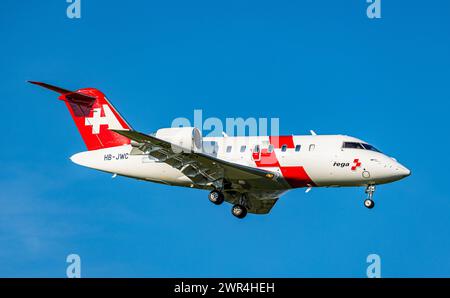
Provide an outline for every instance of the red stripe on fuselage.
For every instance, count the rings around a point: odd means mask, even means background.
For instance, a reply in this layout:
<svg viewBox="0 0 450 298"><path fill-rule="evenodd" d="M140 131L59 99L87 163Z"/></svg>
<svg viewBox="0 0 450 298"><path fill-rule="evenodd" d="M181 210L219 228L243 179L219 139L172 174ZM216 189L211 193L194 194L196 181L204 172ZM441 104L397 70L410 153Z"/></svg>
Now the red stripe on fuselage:
<svg viewBox="0 0 450 298"><path fill-rule="evenodd" d="M287 145L287 148L295 148L294 142L293 140L293 136L269 136L269 143L273 145L275 149L279 149L283 146L281 145Z"/></svg>
<svg viewBox="0 0 450 298"><path fill-rule="evenodd" d="M315 185L308 175L305 170L302 166L281 166L276 155L275 151L269 152L268 153L268 149L263 149L261 152L261 157L259 161L255 161L257 167L261 168L268 167L275 167L279 168L284 178L293 188L311 186ZM280 149L283 145L287 145L287 149L292 149L296 147L293 141L293 136L269 136L269 142L273 145L274 149Z"/></svg>

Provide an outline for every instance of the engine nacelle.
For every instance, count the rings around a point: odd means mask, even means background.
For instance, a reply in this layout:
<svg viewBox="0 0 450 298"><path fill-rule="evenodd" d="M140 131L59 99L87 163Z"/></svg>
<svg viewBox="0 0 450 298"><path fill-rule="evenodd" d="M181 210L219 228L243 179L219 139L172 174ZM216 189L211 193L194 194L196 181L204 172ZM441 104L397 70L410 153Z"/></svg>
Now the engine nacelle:
<svg viewBox="0 0 450 298"><path fill-rule="evenodd" d="M202 136L200 130L194 127L176 127L174 128L163 128L156 131L155 137L171 143L173 145L172 150L176 153L183 151L186 152L197 152L202 150Z"/></svg>

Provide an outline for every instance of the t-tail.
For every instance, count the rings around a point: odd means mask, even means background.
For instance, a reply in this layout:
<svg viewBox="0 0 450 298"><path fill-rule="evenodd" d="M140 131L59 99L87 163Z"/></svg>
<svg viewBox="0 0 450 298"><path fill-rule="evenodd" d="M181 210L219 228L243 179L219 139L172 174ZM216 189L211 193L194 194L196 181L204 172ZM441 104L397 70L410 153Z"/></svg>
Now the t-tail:
<svg viewBox="0 0 450 298"><path fill-rule="evenodd" d="M127 138L110 130L110 129L123 130L131 130L131 127L113 106L102 92L94 88L85 88L72 91L40 82L29 81L30 83L38 85L56 92L60 94L59 99L64 101L85 143L88 150L94 150L130 144L130 140Z"/></svg>

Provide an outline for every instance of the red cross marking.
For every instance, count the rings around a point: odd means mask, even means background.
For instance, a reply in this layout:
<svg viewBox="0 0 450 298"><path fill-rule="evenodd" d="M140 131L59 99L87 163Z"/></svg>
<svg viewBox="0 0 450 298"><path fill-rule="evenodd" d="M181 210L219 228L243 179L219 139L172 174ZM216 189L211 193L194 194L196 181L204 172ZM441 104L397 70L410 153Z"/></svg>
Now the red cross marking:
<svg viewBox="0 0 450 298"><path fill-rule="evenodd" d="M355 164L351 167L352 172L353 171L356 171L357 168L361 166L361 162L359 162L359 159L354 159L353 163Z"/></svg>

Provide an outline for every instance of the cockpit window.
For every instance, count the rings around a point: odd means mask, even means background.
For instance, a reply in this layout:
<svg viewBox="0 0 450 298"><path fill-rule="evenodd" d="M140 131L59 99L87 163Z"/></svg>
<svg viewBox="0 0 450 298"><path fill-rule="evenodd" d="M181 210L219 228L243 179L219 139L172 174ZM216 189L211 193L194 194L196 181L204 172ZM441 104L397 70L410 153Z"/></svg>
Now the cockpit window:
<svg viewBox="0 0 450 298"><path fill-rule="evenodd" d="M376 148L373 146L372 145L363 143L362 145L363 145L366 150L369 150L377 152L382 152L380 151Z"/></svg>
<svg viewBox="0 0 450 298"><path fill-rule="evenodd" d="M364 143L352 142L344 142L342 148L359 149L368 150L377 152L381 152L373 146L369 144Z"/></svg>
<svg viewBox="0 0 450 298"><path fill-rule="evenodd" d="M362 145L361 143L353 142L345 142L344 141L342 149L343 148L360 149L365 149Z"/></svg>

